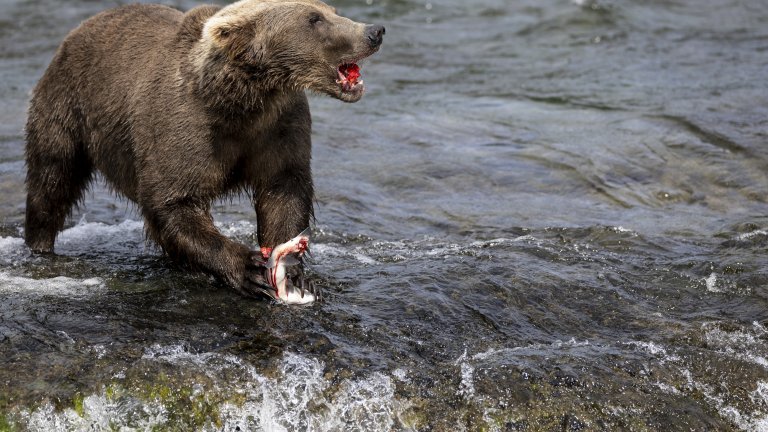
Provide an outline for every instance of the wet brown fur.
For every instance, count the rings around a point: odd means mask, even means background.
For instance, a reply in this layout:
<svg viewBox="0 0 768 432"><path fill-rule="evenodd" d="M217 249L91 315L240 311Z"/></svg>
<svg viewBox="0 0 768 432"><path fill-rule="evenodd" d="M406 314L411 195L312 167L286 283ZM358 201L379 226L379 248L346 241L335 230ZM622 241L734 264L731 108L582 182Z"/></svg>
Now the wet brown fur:
<svg viewBox="0 0 768 432"><path fill-rule="evenodd" d="M145 220L146 232L171 258L217 276L241 292L255 252L219 234L210 215L210 204L219 196L244 191L251 195L258 220L259 245L269 247L285 242L308 227L312 213L313 185L310 168L311 146L311 118L304 90L320 91L349 102L335 84L337 66L343 60L373 53L364 39L364 25L336 16L333 9L316 0L285 2L270 0L248 0L225 7L199 6L185 13L160 5L132 5L105 11L84 22L66 37L33 93L26 130L27 189L26 242L36 252L52 252L56 235L98 169L111 187L137 204ZM328 25L321 28L307 19L319 13Z"/></svg>

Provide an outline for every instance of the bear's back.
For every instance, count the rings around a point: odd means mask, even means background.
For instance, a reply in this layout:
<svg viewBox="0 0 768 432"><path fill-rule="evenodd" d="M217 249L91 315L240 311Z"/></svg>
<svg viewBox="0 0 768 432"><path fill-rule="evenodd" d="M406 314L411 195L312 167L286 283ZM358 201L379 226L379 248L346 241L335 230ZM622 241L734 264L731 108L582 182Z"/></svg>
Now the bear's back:
<svg viewBox="0 0 768 432"><path fill-rule="evenodd" d="M188 54L178 49L177 37L184 21L184 13L165 6L136 4L111 9L91 17L69 33L58 49L51 63L35 89L30 108L40 125L62 119L85 147L92 162L129 198L135 199L134 130L144 108L154 99L169 100L176 71L180 60ZM157 81L161 81L167 95L156 92Z"/></svg>
<svg viewBox="0 0 768 432"><path fill-rule="evenodd" d="M85 21L67 36L60 47L54 62L61 61L63 68L68 69L76 81L81 77L93 81L95 76L106 81L131 73L135 75L147 70L148 63L159 58L167 58L169 41L174 40L183 16L180 11L160 5L145 5L138 4L120 7L102 12Z"/></svg>

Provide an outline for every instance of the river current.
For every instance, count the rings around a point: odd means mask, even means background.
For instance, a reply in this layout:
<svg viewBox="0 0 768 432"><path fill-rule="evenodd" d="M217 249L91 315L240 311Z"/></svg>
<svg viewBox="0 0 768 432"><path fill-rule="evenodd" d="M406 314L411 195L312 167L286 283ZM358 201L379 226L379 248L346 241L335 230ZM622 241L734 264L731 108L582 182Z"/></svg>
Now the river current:
<svg viewBox="0 0 768 432"><path fill-rule="evenodd" d="M3 0L0 9L0 430L453 431L768 431L768 3L760 0L687 0L634 2L623 0L341 0L331 3L352 20L384 24L387 29L383 50L361 65L368 92L356 105L313 95L313 166L317 195L311 276L324 291L325 301L309 307L287 307L240 297L209 278L174 267L143 235L143 223L135 207L97 181L58 239L55 257L32 256L23 243L24 191L23 132L29 95L65 34L84 19L121 1ZM213 216L224 234L256 248L254 213L246 199L217 202ZM185 10L197 4L187 0L164 3Z"/></svg>

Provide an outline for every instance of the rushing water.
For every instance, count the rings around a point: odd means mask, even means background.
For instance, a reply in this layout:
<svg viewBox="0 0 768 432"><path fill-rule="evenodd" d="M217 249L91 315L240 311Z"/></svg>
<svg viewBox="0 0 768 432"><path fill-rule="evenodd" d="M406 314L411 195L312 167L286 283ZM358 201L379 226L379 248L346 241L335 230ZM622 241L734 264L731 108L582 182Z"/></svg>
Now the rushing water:
<svg viewBox="0 0 768 432"><path fill-rule="evenodd" d="M119 1L3 0L0 11L0 430L424 430L722 430L768 431L768 3L762 0L591 1L587 0L340 0L334 3L347 17L387 25L385 47L362 67L369 93L360 103L348 105L322 97L312 97L317 198L312 277L323 287L326 301L307 308L287 307L242 298L206 277L174 268L142 235L143 226L135 207L96 184L57 242L58 257L32 256L23 244L24 176L22 131L29 93L66 33L85 18ZM222 232L255 248L254 214L247 200L218 203L214 216ZM187 10L195 4L186 0L168 4Z"/></svg>

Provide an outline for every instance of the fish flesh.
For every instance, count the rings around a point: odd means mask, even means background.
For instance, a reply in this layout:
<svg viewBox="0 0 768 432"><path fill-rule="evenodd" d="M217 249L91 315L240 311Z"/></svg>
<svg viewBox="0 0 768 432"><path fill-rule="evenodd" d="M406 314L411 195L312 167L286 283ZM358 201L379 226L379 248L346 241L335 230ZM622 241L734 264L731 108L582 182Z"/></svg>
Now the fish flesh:
<svg viewBox="0 0 768 432"><path fill-rule="evenodd" d="M308 251L310 236L310 229L308 228L292 239L273 248L269 253L269 257L264 265L266 272L266 280L274 291L270 292L265 290L266 294L278 301L287 304L309 304L314 302L316 298L313 288L307 289L303 274L299 273L300 287L290 283L287 274L287 267L301 264L300 258ZM262 249L262 253L267 252Z"/></svg>

